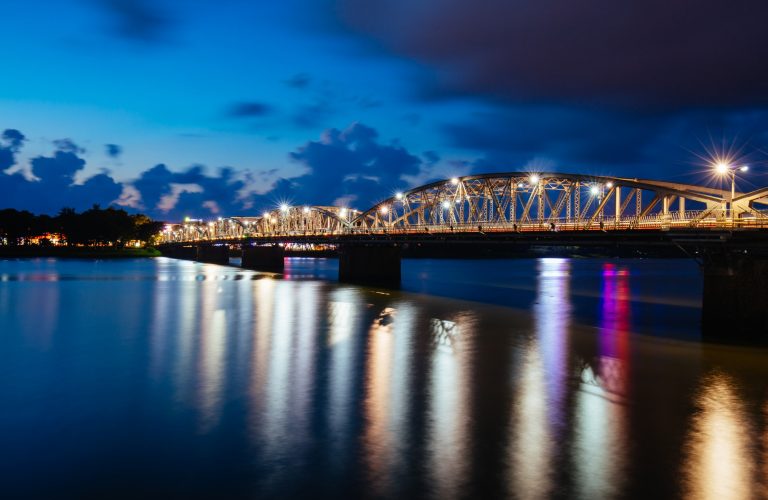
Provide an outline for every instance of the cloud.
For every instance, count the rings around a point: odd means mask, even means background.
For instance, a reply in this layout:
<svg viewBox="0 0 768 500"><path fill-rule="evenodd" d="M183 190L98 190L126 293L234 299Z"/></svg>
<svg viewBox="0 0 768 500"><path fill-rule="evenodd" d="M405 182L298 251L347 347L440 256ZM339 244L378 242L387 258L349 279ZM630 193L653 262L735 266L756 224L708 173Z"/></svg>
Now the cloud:
<svg viewBox="0 0 768 500"><path fill-rule="evenodd" d="M85 153L85 149L81 148L70 139L65 137L64 139L54 140L53 143L56 148L60 151L65 152L77 154L81 154Z"/></svg>
<svg viewBox="0 0 768 500"><path fill-rule="evenodd" d="M151 2L147 0L98 0L100 5L104 8L113 20L112 31L117 36L130 40L145 43L155 43L163 41L172 23L168 15L157 8L157 2Z"/></svg>
<svg viewBox="0 0 768 500"><path fill-rule="evenodd" d="M229 167L222 167L210 172L202 165L193 165L181 171L172 171L164 164L158 164L146 170L131 182L117 182L106 172L95 175L78 184L75 179L86 166L86 160L80 157L83 151L71 138L54 141L55 151L49 156L37 156L30 161L30 170L36 180L30 181L19 173L0 175L0 192L8 206L38 213L57 213L63 206L83 210L94 204L107 206L113 203L142 212L161 220L181 220L184 216L207 217L218 215L252 215L283 200L299 203L318 204L349 203L363 209L407 186L409 181L424 175L423 168L431 168L441 159L436 152L426 152L423 159L411 153L395 141L383 143L375 129L361 123L354 123L342 130L332 128L325 130L318 140L310 141L289 154L289 159L305 166L307 171L298 176L286 179L277 178L280 170L239 171ZM8 151L12 158L5 163L10 167L24 140L22 133L5 131L0 149L0 153ZM108 145L107 153L116 151Z"/></svg>
<svg viewBox="0 0 768 500"><path fill-rule="evenodd" d="M5 129L0 137L0 173L6 169L12 167L15 163L15 156L21 148L26 138L22 133L14 129Z"/></svg>
<svg viewBox="0 0 768 500"><path fill-rule="evenodd" d="M31 172L35 180L26 179L20 171L9 174L0 174L0 191L3 195L3 204L8 207L30 210L36 213L56 214L62 207L71 207L81 211L94 204L109 205L121 195L122 185L103 172L87 179L82 184L75 184L75 175L85 167L86 162L78 156L83 150L69 139L53 141L56 150L52 156L37 156L30 161ZM24 136L19 131L3 132L4 144L0 149L0 159L4 158L4 151L12 150L14 154L18 152L24 140Z"/></svg>
<svg viewBox="0 0 768 500"><path fill-rule="evenodd" d="M238 118L261 117L270 114L272 111L272 107L266 104L259 102L240 102L232 105L227 111L227 115L231 117Z"/></svg>
<svg viewBox="0 0 768 500"><path fill-rule="evenodd" d="M562 106L498 107L496 111L477 113L459 122L443 124L441 128L450 146L473 151L478 158L471 162L474 173L533 169L665 179L696 183L707 181L700 175L709 168L707 156L725 149L741 149L746 155L744 161L764 164L767 150L768 132L763 125L768 118L768 110L691 110L668 114L639 114L628 116L621 112L591 111L580 108Z"/></svg>
<svg viewBox="0 0 768 500"><path fill-rule="evenodd" d="M247 173L240 172L228 167L219 168L214 175L209 175L202 166L192 166L181 172L173 172L163 164L159 164L142 173L139 178L131 183L132 189L139 194L141 201L137 201L135 195L130 197L131 202L145 212L161 219L172 220L180 220L185 216L204 217L221 213L232 214L241 214L251 204L250 199L254 190L249 190Z"/></svg>
<svg viewBox="0 0 768 500"><path fill-rule="evenodd" d="M119 158L122 153L122 147L116 144L105 144L105 152L109 158L115 159Z"/></svg>
<svg viewBox="0 0 768 500"><path fill-rule="evenodd" d="M339 0L339 13L347 27L393 52L433 67L435 80L424 90L428 96L484 95L512 102L556 102L581 105L606 105L637 109L648 106L667 109L768 104L768 65L759 63L768 59L768 32L763 24L768 15L768 4L763 0L746 0L737 3L709 0L690 3L661 0L632 0L610 3L555 0L485 1L462 0L411 2L400 0Z"/></svg>
<svg viewBox="0 0 768 500"><path fill-rule="evenodd" d="M629 166L648 159L644 150L645 146L656 139L660 133L665 120L654 115L637 116L630 119L620 113L584 110L580 108L535 106L519 108L500 108L496 111L477 113L462 122L445 124L442 129L452 146L476 151L486 155L506 156L518 165L536 156L545 156L560 162L590 166L613 165Z"/></svg>
<svg viewBox="0 0 768 500"><path fill-rule="evenodd" d="M261 196L262 203L273 204L281 200L289 200L294 203L330 205L339 200L353 201L358 208L366 208L379 200L389 196L395 191L407 186L404 176L414 176L420 174L423 161L396 143L382 144L375 129L361 123L354 123L342 131L334 128L325 130L318 141L310 141L290 154L291 159L304 165L307 169L306 173L297 177L278 181L272 191Z"/></svg>
<svg viewBox="0 0 768 500"><path fill-rule="evenodd" d="M284 82L287 86L292 88L299 89L303 89L307 88L310 84L312 80L309 74L305 73L299 73L294 75L290 78Z"/></svg>

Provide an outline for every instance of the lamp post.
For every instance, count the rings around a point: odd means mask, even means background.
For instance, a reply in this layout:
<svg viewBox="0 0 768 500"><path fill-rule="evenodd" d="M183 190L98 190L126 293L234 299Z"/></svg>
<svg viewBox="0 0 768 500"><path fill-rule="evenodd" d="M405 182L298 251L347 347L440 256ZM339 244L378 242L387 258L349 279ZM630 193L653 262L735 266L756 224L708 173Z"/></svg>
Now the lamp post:
<svg viewBox="0 0 768 500"><path fill-rule="evenodd" d="M739 167L731 165L727 162L722 161L715 164L715 171L722 176L726 175L730 176L731 184L731 196L729 201L730 211L730 221L734 222L734 206L733 204L735 196L735 185L736 171L745 172L749 170L748 165L743 165Z"/></svg>

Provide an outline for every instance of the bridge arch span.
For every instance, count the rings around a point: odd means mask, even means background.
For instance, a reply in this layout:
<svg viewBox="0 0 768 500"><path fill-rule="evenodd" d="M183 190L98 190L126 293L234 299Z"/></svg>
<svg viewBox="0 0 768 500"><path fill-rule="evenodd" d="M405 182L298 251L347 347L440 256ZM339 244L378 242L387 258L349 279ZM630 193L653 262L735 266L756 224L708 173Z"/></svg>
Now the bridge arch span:
<svg viewBox="0 0 768 500"><path fill-rule="evenodd" d="M491 229L495 226L523 230L540 228L553 229L560 228L589 229L608 225L629 229L684 220L695 226L723 216L725 209L726 190L688 184L616 177L544 172L509 172L466 176L434 182L405 191L374 205L352 221L351 226L357 230L401 230L458 229L482 226Z"/></svg>

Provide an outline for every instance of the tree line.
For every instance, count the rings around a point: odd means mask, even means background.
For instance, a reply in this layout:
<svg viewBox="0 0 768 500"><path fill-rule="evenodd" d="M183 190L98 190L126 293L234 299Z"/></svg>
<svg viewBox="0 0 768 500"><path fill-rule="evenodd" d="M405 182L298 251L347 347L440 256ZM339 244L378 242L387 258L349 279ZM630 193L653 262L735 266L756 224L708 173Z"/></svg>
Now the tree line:
<svg viewBox="0 0 768 500"><path fill-rule="evenodd" d="M132 241L140 241L150 245L153 237L164 227L162 222L154 221L144 214L129 214L124 210L111 207L104 209L95 204L91 209L78 213L73 208L64 208L55 216L33 214L29 212L12 209L0 210L0 244L14 246L28 243L31 238L39 237L47 233L62 234L68 245L85 245L89 246L108 245L121 247ZM43 239L42 244L50 244Z"/></svg>

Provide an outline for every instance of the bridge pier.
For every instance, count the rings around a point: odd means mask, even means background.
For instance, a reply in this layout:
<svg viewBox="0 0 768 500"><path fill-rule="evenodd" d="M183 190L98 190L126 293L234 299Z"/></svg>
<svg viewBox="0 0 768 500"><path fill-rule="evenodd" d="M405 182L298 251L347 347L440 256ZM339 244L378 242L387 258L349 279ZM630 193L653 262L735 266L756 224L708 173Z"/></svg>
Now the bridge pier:
<svg viewBox="0 0 768 500"><path fill-rule="evenodd" d="M199 245L197 248L196 260L201 262L219 264L229 264L229 248L225 245L218 246L210 245Z"/></svg>
<svg viewBox="0 0 768 500"><path fill-rule="evenodd" d="M704 255L703 274L702 333L706 340L733 342L768 343L768 258L756 258L749 255L728 252Z"/></svg>
<svg viewBox="0 0 768 500"><path fill-rule="evenodd" d="M162 255L167 257L186 260L197 260L197 246L168 246L166 247L161 247L161 251Z"/></svg>
<svg viewBox="0 0 768 500"><path fill-rule="evenodd" d="M339 253L339 281L367 285L375 285L396 288L400 286L401 278L401 255L400 248L396 246L367 246L347 245L341 247Z"/></svg>
<svg viewBox="0 0 768 500"><path fill-rule="evenodd" d="M242 267L249 269L282 273L284 269L284 262L285 252L283 246L250 246L244 245L242 248Z"/></svg>

